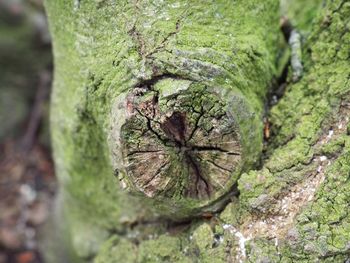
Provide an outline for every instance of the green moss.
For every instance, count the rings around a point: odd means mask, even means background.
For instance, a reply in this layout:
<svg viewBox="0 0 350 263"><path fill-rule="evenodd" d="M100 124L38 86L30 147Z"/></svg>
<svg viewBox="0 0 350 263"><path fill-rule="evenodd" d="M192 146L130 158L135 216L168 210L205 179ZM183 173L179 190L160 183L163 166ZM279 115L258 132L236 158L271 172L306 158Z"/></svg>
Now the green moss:
<svg viewBox="0 0 350 263"><path fill-rule="evenodd" d="M248 242L247 249L248 256L245 262L249 262L253 263L257 262L261 263L266 262L281 262L279 253L275 245L273 240L259 239L257 239L253 241L255 242Z"/></svg>
<svg viewBox="0 0 350 263"><path fill-rule="evenodd" d="M77 9L68 1L47 1L46 4L54 41L54 52L56 60L55 84L52 107L52 120L54 148L60 181L77 203L77 209L88 215L97 215L89 218L99 224L112 226L120 214L121 209L118 203L121 197L113 173L109 158L107 140L111 108L115 97L122 92L127 91L142 79L149 79L153 69L158 67L158 73L170 73L226 88L234 86L247 96L252 97L256 94L263 98L273 73L274 45L270 45L277 36L272 32L277 32L277 1L266 2L256 9L255 1L235 3L235 12L228 12L228 3L224 2L215 3L209 10L207 5L194 3L190 6L185 2L150 3L142 2L136 14L139 18L134 25L135 7L127 1L116 4L111 1L104 1L102 5L98 5L94 2L81 2ZM253 97L249 102L256 113L254 117L258 120L262 114L262 101ZM267 39L265 29L260 29L261 18L271 25L271 33ZM248 5L253 8L242 18L238 13ZM236 32L236 41L230 41L228 32ZM215 20L224 22L229 26L223 27L218 25ZM178 20L180 31L170 36L176 29ZM239 17L241 21L239 25L229 21L235 21ZM202 29L203 23L212 25ZM157 11L160 18L151 15ZM222 35L218 43L216 34ZM256 154L249 162L253 164ZM202 11L206 16L198 16ZM250 152L260 152L251 149L246 155ZM255 131L262 127L253 127ZM255 18L258 10L259 19ZM168 41L163 42L168 35ZM256 136L252 135L247 141Z"/></svg>
<svg viewBox="0 0 350 263"><path fill-rule="evenodd" d="M137 262L147 263L146 262L152 263L155 262L192 262L183 254L183 249L185 246L184 240L177 237L173 237L162 235L158 239L154 240L149 240L142 242L139 248L139 253Z"/></svg>
<svg viewBox="0 0 350 263"><path fill-rule="evenodd" d="M127 240L114 236L104 243L101 249L99 254L94 260L95 263L117 263L122 261L123 262L137 262L137 248L134 244Z"/></svg>
<svg viewBox="0 0 350 263"><path fill-rule="evenodd" d="M338 137L335 139L328 142L323 145L322 146L320 150L321 152L321 154L325 155L330 158L340 153L344 146L345 146L346 136L347 135L343 135L343 136Z"/></svg>
<svg viewBox="0 0 350 263"><path fill-rule="evenodd" d="M66 216L72 225L81 220L87 221L88 225L106 229L123 229L121 222L132 222L141 214L146 217L145 206L120 191L119 184L113 173L113 169L110 158L110 147L107 143L110 129L112 106L116 97L155 75L172 74L220 89L237 91L247 98L248 106L254 113L247 116L242 116L240 122L245 121L243 133L262 130L260 122L263 111L263 100L274 72L275 52L277 48L274 44L278 36L278 1L270 0L256 5L257 1L237 1L233 3L225 1L215 1L209 3L178 1L138 1L138 9L131 1L103 1L99 3L92 1L81 1L75 6L70 0L56 1L47 0L46 5L54 44L55 66L55 77L51 113L52 135L59 181L64 190L66 209L72 212ZM247 167L255 162L260 151L253 145L246 153ZM261 142L262 134L248 133L245 144L249 145L249 140ZM155 211L166 207L155 204ZM251 118L256 123L253 127L249 127ZM237 113L242 110L237 105ZM240 16L244 9L245 16Z"/></svg>
<svg viewBox="0 0 350 263"><path fill-rule="evenodd" d="M225 231L221 224L215 224L215 234L212 228L212 226L207 223L203 223L191 230L190 238L191 242L190 245L189 254L193 262L203 262L207 263L211 262L220 263L226 262L232 260L235 252L230 250L227 246L230 246L234 242L232 238L232 233L229 231Z"/></svg>
<svg viewBox="0 0 350 263"><path fill-rule="evenodd" d="M327 168L325 181L317 193L316 198L297 218L298 222L296 225L298 230L298 238L294 238L293 245L288 246L286 253L290 253L290 258L297 259L306 258L309 260L315 260L319 259L323 262L330 262L336 258L340 259L342 254L348 254L350 238L349 234L349 210L348 208L349 196L346 189L349 187L348 182L348 178L350 169L349 162L349 148L345 148L342 153L332 165ZM333 255L340 255L334 258Z"/></svg>
<svg viewBox="0 0 350 263"><path fill-rule="evenodd" d="M268 169L264 169L260 171L252 171L246 174L244 174L240 177L238 187L239 185L241 203L244 199L245 201L251 198L257 197L263 194L265 194L265 191L268 187L269 186L275 182L275 178L274 178L272 173L270 173Z"/></svg>
<svg viewBox="0 0 350 263"><path fill-rule="evenodd" d="M201 251L204 251L211 248L214 242L214 236L213 232L211 228L208 224L202 224L194 231L192 236L193 240Z"/></svg>
<svg viewBox="0 0 350 263"><path fill-rule="evenodd" d="M122 230L125 223L149 218L145 210L146 205L122 193L114 176L110 156L110 146L107 142L113 105L116 97L155 75L172 74L222 91L226 95L231 93L238 94L231 108L237 112L247 148L244 156L251 167L261 152L263 101L274 73L278 34L278 1L214 1L203 3L196 1L139 1L139 8L129 1L105 1L98 3L91 1L80 1L80 7L74 7L71 1L46 1L53 34L56 65L56 74L52 108L52 130L58 176L66 197L65 201L71 226L82 220L97 228ZM350 7L345 3L340 11L336 11L341 1L329 1L316 23L315 28L304 46L305 76L300 82L289 86L285 95L271 111L270 117L273 135L271 149L260 171L246 171L238 182L240 193L238 217L241 221L252 212L275 213L273 206L274 198L317 170L311 161L317 152L314 146L323 134L327 134L331 117L337 113L341 101L349 91L348 79L349 71L348 52L340 45L350 37L340 29L347 28ZM293 246L285 242L281 262L288 262L292 259L307 262L324 259L338 259L335 253L348 253L348 208L347 181L349 168L348 141L341 150L338 146L326 146L324 152L343 154L326 171L326 181L318 192L316 200L298 218L297 226L299 237ZM208 225L202 224L199 228L187 231L188 237L163 235L151 240L139 240L137 262L191 262L199 259L205 262L213 258L219 262L234 257L237 246L234 235L219 226L215 228L218 234L223 236L223 242L216 247L210 247L210 243L215 243L215 234ZM278 262L278 252L271 241L253 239L249 246L251 262L265 258ZM98 257L101 263L112 252L122 257L125 249L134 251L135 247L131 242L117 239L105 246ZM235 206L229 206L222 214L222 219L228 223L235 222L231 217L235 212ZM161 82L159 89L168 94L171 87L176 84ZM155 210L170 209L163 204L152 204ZM86 239L76 250L84 250L90 241ZM330 11L337 14L332 21L328 20ZM306 25L308 20L303 20L300 25ZM191 233L194 241L189 245ZM78 228L75 235L80 236ZM132 262L135 258L126 258Z"/></svg>
<svg viewBox="0 0 350 263"><path fill-rule="evenodd" d="M238 200L232 200L234 201L230 202L220 214L220 221L221 219L224 223L229 224L236 225L238 220L239 210L239 205ZM216 232L217 234L217 231Z"/></svg>
<svg viewBox="0 0 350 263"><path fill-rule="evenodd" d="M271 262L337 262L343 262L347 257L350 239L347 234L349 211L347 207L348 197L347 193L349 172L349 153L347 137L344 133L327 137L330 129L338 129L339 122L347 117L347 113L340 113L340 100L348 101L349 86L346 79L349 72L349 62L342 61L343 56L337 57L340 47L335 45L343 37L341 31L334 30L333 26L325 27L323 23L326 17L318 17L320 30L315 30L308 39L307 46L311 49L310 56L306 56L307 66L305 76L300 82L290 86L281 101L271 110L271 119L275 134L274 141L278 148L272 151L262 170L250 172L242 175L239 181L240 197L240 204L245 209L250 209L253 213L272 214L279 213L273 209L273 197L283 193L284 189L288 190L288 186L301 181L304 177L315 173L317 166L312 161L316 155L325 155L331 159L330 165L325 167L325 181L317 191L316 199L305 208L297 218L295 225L297 229L297 235L287 236L285 241L280 244L281 259ZM334 19L337 28L343 28L349 14L348 7L343 7L339 13ZM260 256L263 251L269 250L269 245L265 241L256 245ZM328 2L325 10L331 6L335 9L341 5L341 0L336 3ZM250 254L255 255L252 250Z"/></svg>
<svg viewBox="0 0 350 263"><path fill-rule="evenodd" d="M287 144L283 149L277 149L267 163L266 166L270 171L274 172L278 172L283 170L288 169L300 163L304 163L304 164L308 163L311 159L313 155L313 153L308 144L308 141L297 138L299 139L294 139Z"/></svg>
<svg viewBox="0 0 350 263"><path fill-rule="evenodd" d="M100 250L100 246L103 241L107 239L109 233L104 229L89 225L85 222L71 220L71 229L70 233L72 236L72 244L79 257L85 259L90 258L94 255Z"/></svg>

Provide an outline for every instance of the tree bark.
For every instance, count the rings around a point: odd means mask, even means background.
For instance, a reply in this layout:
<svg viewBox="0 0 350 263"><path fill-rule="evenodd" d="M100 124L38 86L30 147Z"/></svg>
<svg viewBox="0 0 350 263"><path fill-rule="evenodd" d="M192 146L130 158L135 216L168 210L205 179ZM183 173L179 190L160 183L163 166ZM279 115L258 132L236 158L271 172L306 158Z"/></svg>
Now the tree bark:
<svg viewBox="0 0 350 263"><path fill-rule="evenodd" d="M346 192L350 167L349 144L349 57L350 35L349 31L350 1L327 1L318 14L312 27L306 27L305 19L301 23L309 34L302 48L303 77L299 80L288 78L285 93L269 113L271 130L265 125L266 146L263 154L263 121L267 95L277 76L276 63L281 56L278 1L218 1L189 3L185 1L74 1L48 1L46 5L54 44L55 76L51 115L56 167L61 187L61 199L67 238L72 240L72 248L82 260L90 260L96 254L95 262L279 262L344 262L350 252L347 215L349 198Z"/></svg>

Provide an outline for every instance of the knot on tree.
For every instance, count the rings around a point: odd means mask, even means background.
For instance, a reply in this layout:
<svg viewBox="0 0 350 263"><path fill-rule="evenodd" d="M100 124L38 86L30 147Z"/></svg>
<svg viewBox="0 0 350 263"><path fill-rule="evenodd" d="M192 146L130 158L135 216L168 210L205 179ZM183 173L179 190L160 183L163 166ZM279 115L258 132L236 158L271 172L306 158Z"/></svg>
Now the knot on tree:
<svg viewBox="0 0 350 263"><path fill-rule="evenodd" d="M211 88L203 84L186 80L170 78L165 78L156 81L150 85L140 86L131 90L128 94L121 94L116 102L116 108L113 113L112 130L112 139L114 162L122 187L135 194L154 199L170 205L174 204L174 211L206 207L227 195L232 189L236 182L245 162L242 158L244 150L242 146L242 134L236 116L235 109L232 105L242 103L234 97L224 97L219 89Z"/></svg>

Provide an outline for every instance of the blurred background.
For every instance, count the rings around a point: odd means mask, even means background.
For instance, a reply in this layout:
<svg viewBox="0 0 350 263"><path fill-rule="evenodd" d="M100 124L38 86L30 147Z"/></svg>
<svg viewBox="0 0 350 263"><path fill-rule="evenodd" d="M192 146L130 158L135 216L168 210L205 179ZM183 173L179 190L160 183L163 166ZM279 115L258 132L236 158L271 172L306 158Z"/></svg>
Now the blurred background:
<svg viewBox="0 0 350 263"><path fill-rule="evenodd" d="M0 263L10 262L30 263L43 262L43 258L38 248L42 226L47 221L52 204L56 189L56 185L51 154L49 130L49 99L52 75L52 66L51 43L44 11L42 0L0 0Z"/></svg>

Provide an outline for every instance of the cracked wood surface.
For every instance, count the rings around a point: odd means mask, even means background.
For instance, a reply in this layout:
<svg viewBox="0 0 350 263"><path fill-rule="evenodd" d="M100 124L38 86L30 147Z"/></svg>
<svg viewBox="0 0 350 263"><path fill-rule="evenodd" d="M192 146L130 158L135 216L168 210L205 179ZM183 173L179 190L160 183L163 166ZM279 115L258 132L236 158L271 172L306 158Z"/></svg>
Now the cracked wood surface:
<svg viewBox="0 0 350 263"><path fill-rule="evenodd" d="M169 198L211 199L216 192L224 191L226 183L230 181L232 175L240 165L241 157L240 134L232 114L223 101L217 94L206 94L206 90L180 92L163 98L159 98L159 92L145 89L143 95L139 90L130 92L125 103L128 117L125 123L121 128L120 142L122 146L122 153L123 161L118 169L125 169L125 174L137 190L141 191L151 198L159 195ZM193 106L194 102L199 104ZM196 101L192 97L197 97Z"/></svg>
<svg viewBox="0 0 350 263"><path fill-rule="evenodd" d="M269 144L259 170L251 169L261 150L263 101L274 74L277 54L278 1L213 1L209 3L181 1L106 1L82 1L78 9L71 9L68 1L47 1L55 43L56 77L53 99L53 134L57 167L65 196L64 200L74 249L83 258L88 258L99 251L96 262L111 262L115 259L125 258L125 262L207 262L214 259L218 262L345 262L349 251L349 136L349 113L341 108L348 104L349 80L349 1L326 1L302 50L304 74L296 84L289 83L281 99L270 111L271 134ZM216 94L224 112L230 109L237 124L238 145L229 150L241 155L233 155L246 163L238 181L235 176L227 183L227 194L238 187L240 194L229 203L225 210L216 214L226 202L213 206L212 200L225 196L225 192L216 192L210 177L198 163L226 168L222 162L223 151L213 151L214 146L200 139L212 128L193 115L200 113L202 103L192 103L200 107L194 111L186 110L187 104L175 105L181 93L190 101L198 97L188 95L202 86L203 94ZM174 157L177 161L180 177L185 173L192 175L192 185L181 185L179 194L171 192L169 185L191 179L187 176L171 181L155 179L163 170L175 168L167 166ZM240 226L253 220L257 227L263 218L274 221L278 236L273 235L273 229L250 234L249 227L240 233ZM119 189L112 171L117 168L124 187L136 191L146 191L152 198L134 199ZM168 214L172 220L197 216L188 223L175 224L156 216ZM284 213L291 212L285 225L278 218L283 202L289 204ZM143 159L148 164L154 173L140 175ZM131 125L136 137L130 136L126 125ZM141 145L143 136L155 143ZM334 129L338 116L341 120L342 128ZM329 137L322 146L317 144L324 136ZM147 203L156 198L163 199L158 203ZM331 161L329 167L324 164L325 158ZM222 171L222 183L228 178ZM159 158L160 153L164 154L169 160ZM110 236L101 249L99 245ZM188 138L195 142L188 145ZM139 11L135 15L135 3ZM211 156L199 156L205 152Z"/></svg>
<svg viewBox="0 0 350 263"><path fill-rule="evenodd" d="M159 1L81 1L75 6L68 0L57 1L47 0L46 4L53 40L55 63L55 76L51 112L52 134L57 172L62 189L60 201L63 205L73 249L82 258L88 258L97 252L99 246L111 230L120 233L139 222L162 222L160 218L175 220L185 220L218 211L237 194L237 180L241 173L254 167L259 161L263 145L263 121L265 98L274 76L278 35L278 0L269 0L257 5L255 0L243 1ZM121 184L133 195L120 188L116 174Z"/></svg>
<svg viewBox="0 0 350 263"><path fill-rule="evenodd" d="M108 133L108 143L112 153L112 164L123 188L138 197L154 199L155 203L143 198L141 201L156 210L157 214L177 220L197 216L202 213L218 211L228 199L237 193L235 186L240 173L249 169L257 164L262 150L262 119L266 94L274 71L273 47L269 45L273 38L277 39L278 35L273 34L277 28L261 29L259 34L245 34L245 40L235 39L244 30L251 30L261 17L271 24L273 19L277 20L277 16L268 17L266 10L258 10L258 20L254 11L246 15L239 26L235 24L241 4L228 3L224 1L217 3L207 10L200 4L191 5L184 1L172 3L137 1L129 5L116 5L115 8L122 8L124 12L135 11L135 17L123 16L118 37L129 44L131 57L118 57L119 62L112 62L120 67L125 66L132 71L132 76L125 75L121 78L130 78L132 82L117 83L112 89L114 91L110 121L111 129ZM223 14L222 19L230 25L223 29L212 17L217 17L218 12ZM131 68L128 61L133 60L137 63ZM217 44L213 44L213 37L218 40ZM242 40L247 47L239 46ZM156 23L161 23L162 27L157 28ZM207 12L206 18L200 15ZM235 12L228 11L234 8Z"/></svg>

